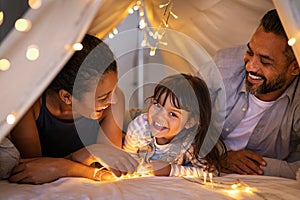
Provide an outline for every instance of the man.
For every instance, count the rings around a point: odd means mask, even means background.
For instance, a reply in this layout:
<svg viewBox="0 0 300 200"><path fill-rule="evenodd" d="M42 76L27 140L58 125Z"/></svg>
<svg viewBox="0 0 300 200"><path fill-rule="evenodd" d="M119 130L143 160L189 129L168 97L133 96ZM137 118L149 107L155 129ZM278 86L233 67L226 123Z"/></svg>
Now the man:
<svg viewBox="0 0 300 200"><path fill-rule="evenodd" d="M216 55L214 60L220 71L225 86L227 103L225 121L221 136L228 149L221 162L223 172L245 174L278 176L296 179L296 172L300 165L300 86L299 77L300 69L294 54L291 48L288 44L288 40L277 13L276 10L271 10L263 16L260 24L247 45L247 48L243 46L221 50Z"/></svg>

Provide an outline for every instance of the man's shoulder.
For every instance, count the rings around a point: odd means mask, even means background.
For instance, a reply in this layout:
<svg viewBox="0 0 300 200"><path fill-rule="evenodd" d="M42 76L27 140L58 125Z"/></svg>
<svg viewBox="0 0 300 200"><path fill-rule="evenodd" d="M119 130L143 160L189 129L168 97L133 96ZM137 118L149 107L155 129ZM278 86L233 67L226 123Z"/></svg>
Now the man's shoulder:
<svg viewBox="0 0 300 200"><path fill-rule="evenodd" d="M230 47L227 48L219 49L216 53L214 57L214 61L218 67L223 67L235 65L242 66L244 65L244 61L243 58L245 53L247 49L247 46L245 45L239 45Z"/></svg>
<svg viewBox="0 0 300 200"><path fill-rule="evenodd" d="M240 53L244 54L247 49L247 45L243 44L239 45L237 45L224 48L222 48L216 51L216 55L219 54L226 54L228 55L233 54Z"/></svg>

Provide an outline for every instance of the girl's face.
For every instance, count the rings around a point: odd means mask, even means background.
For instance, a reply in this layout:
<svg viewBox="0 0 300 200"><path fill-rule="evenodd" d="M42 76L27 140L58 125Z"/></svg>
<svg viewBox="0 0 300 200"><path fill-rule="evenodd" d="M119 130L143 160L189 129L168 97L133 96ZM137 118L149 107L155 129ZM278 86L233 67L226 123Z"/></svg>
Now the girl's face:
<svg viewBox="0 0 300 200"><path fill-rule="evenodd" d="M116 95L114 95L114 91L116 87L118 79L117 78L117 73L115 72L108 72L104 74L103 74L98 83L91 81L91 84L93 84L91 91L85 93L80 101L73 99L73 109L75 108L77 112L81 114L83 116L97 120L101 119L105 110L110 109L111 104L115 104L117 102ZM95 87L96 84L96 89Z"/></svg>
<svg viewBox="0 0 300 200"><path fill-rule="evenodd" d="M171 102L171 98L169 97L168 97L164 106L162 106L162 100L160 99L164 99L166 94L163 94L159 100L153 100L153 101L150 106L148 112L148 118L152 133L157 139L158 144L164 144L168 143L184 128L187 123L189 115L189 112L186 111L181 109L176 108Z"/></svg>

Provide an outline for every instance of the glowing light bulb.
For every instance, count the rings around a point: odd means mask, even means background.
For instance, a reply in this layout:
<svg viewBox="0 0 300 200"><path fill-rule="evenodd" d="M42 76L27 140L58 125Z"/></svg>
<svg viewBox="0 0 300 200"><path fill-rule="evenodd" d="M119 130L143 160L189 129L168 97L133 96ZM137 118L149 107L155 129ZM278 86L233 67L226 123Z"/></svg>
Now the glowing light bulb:
<svg viewBox="0 0 300 200"><path fill-rule="evenodd" d="M129 14L133 14L134 12L135 11L131 8L129 8L128 11Z"/></svg>
<svg viewBox="0 0 300 200"><path fill-rule="evenodd" d="M135 5L133 8L133 10L137 11L139 8L139 6Z"/></svg>
<svg viewBox="0 0 300 200"><path fill-rule="evenodd" d="M113 33L109 33L109 36L107 36L111 39L113 39L114 38L114 34Z"/></svg>
<svg viewBox="0 0 300 200"><path fill-rule="evenodd" d="M146 27L146 23L144 19L141 19L139 23L139 27L140 29L144 29Z"/></svg>
<svg viewBox="0 0 300 200"><path fill-rule="evenodd" d="M10 68L10 64L9 60L5 59L1 59L0 62L0 70L5 71L9 69Z"/></svg>
<svg viewBox="0 0 300 200"><path fill-rule="evenodd" d="M252 191L250 187L246 187L244 191L247 193L252 193Z"/></svg>
<svg viewBox="0 0 300 200"><path fill-rule="evenodd" d="M7 124L11 124L10 125L15 123L16 117L14 113L10 113L12 114L7 115L6 120Z"/></svg>
<svg viewBox="0 0 300 200"><path fill-rule="evenodd" d="M163 4L159 5L159 8L161 8L165 7L169 5L169 3L165 3L167 4Z"/></svg>
<svg viewBox="0 0 300 200"><path fill-rule="evenodd" d="M150 51L150 56L154 56L156 52L156 47L152 47Z"/></svg>
<svg viewBox="0 0 300 200"><path fill-rule="evenodd" d="M4 15L3 11L0 11L0 26L2 24L4 19Z"/></svg>
<svg viewBox="0 0 300 200"><path fill-rule="evenodd" d="M296 42L296 38L293 37L288 40L288 45L293 46Z"/></svg>
<svg viewBox="0 0 300 200"><path fill-rule="evenodd" d="M142 18L144 16L144 12L142 11L140 11L139 14Z"/></svg>
<svg viewBox="0 0 300 200"><path fill-rule="evenodd" d="M170 10L170 14L176 19L178 19L178 16L174 13L171 11Z"/></svg>
<svg viewBox="0 0 300 200"><path fill-rule="evenodd" d="M30 21L26 19L21 18L19 19L15 22L15 29L21 32L25 32L30 30L31 28L31 21Z"/></svg>
<svg viewBox="0 0 300 200"><path fill-rule="evenodd" d="M207 174L207 172L203 172L203 184L206 184Z"/></svg>
<svg viewBox="0 0 300 200"><path fill-rule="evenodd" d="M144 47L146 46L146 42L147 42L145 39L141 42L141 46Z"/></svg>
<svg viewBox="0 0 300 200"><path fill-rule="evenodd" d="M118 33L118 29L116 28L113 29L113 34L117 35Z"/></svg>
<svg viewBox="0 0 300 200"><path fill-rule="evenodd" d="M39 50L37 46L36 45L32 45L28 47L26 53L26 58L31 61L37 60L39 56Z"/></svg>
<svg viewBox="0 0 300 200"><path fill-rule="evenodd" d="M28 0L28 4L32 9L36 9L40 8L42 4L42 0Z"/></svg>
<svg viewBox="0 0 300 200"><path fill-rule="evenodd" d="M80 43L75 43L72 45L72 49L76 51L79 51L83 49L83 45Z"/></svg>

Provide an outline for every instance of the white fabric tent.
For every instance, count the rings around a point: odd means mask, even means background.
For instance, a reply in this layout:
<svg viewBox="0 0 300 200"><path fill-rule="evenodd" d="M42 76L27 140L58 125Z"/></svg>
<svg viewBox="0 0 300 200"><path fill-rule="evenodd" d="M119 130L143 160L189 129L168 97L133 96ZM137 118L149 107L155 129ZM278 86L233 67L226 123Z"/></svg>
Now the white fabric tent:
<svg viewBox="0 0 300 200"><path fill-rule="evenodd" d="M137 1L103 0L44 0L40 9L29 9L23 17L32 21L32 28L27 32L19 32L14 29L5 38L0 47L0 59L8 59L11 65L8 71L0 71L1 102L0 107L0 139L8 133L61 69L73 52L69 47L74 43L79 42L87 32L103 39L128 16L128 9L133 7ZM276 7L278 10L289 37L299 37L299 26L300 22L299 12L300 8L299 1L262 0L213 0L209 1L203 0L187 0L183 1L174 1L172 11L177 15L179 19L169 18L169 29L178 32L190 38L202 47L206 51L209 58L219 49L235 45L247 43L251 35L256 28L262 15L269 9ZM151 26L157 27L161 23L164 9L159 8L159 5L168 2L160 0L144 0L143 3ZM126 38L132 36L131 39L113 43L114 39L106 40L118 58L119 52L124 46L132 51L139 47L131 41L137 42L138 35L129 33ZM39 58L34 61L30 61L25 58L26 50L32 44L37 45L40 52ZM190 49L176 38L172 38L173 43L168 45L179 49L187 54ZM6 119L9 114L15 114L16 120L14 124L8 124ZM175 68L180 70L181 64L186 57L182 57L178 62L172 58ZM296 51L298 60L300 44L296 43L293 47ZM142 63L147 59L151 62L154 58L142 58ZM127 27L122 24L122 31L126 32Z"/></svg>

